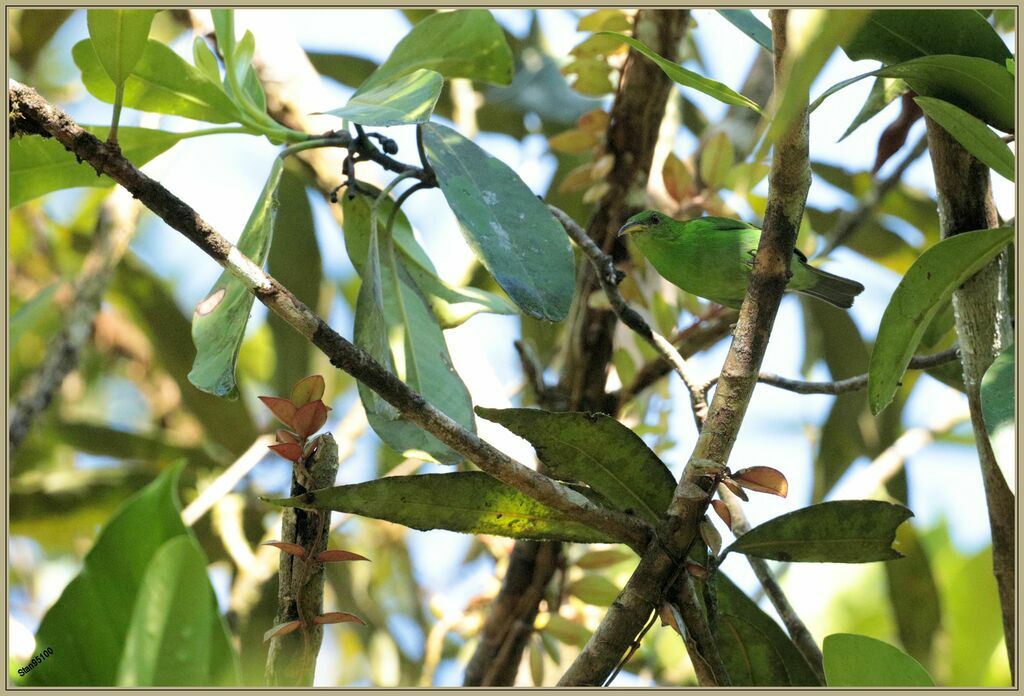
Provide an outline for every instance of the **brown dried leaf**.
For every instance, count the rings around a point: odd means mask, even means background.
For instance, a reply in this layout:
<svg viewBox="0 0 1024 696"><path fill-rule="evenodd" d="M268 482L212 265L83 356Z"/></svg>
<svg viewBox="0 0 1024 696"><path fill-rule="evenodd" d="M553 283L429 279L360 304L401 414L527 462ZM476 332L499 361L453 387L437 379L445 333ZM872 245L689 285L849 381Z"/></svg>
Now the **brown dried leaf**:
<svg viewBox="0 0 1024 696"><path fill-rule="evenodd" d="M295 384L292 391L291 398L294 405L298 408L303 406L310 402L322 399L325 391L325 379L320 375L312 375L302 379Z"/></svg>
<svg viewBox="0 0 1024 696"><path fill-rule="evenodd" d="M318 624L354 623L358 623L362 625L367 625L364 620L353 614L342 612L329 612L313 618L313 623Z"/></svg>
<svg viewBox="0 0 1024 696"><path fill-rule="evenodd" d="M567 154L584 154L590 151L599 142L596 136L592 133L577 128L565 131L549 138L549 146L554 151L561 152Z"/></svg>
<svg viewBox="0 0 1024 696"><path fill-rule="evenodd" d="M273 540L273 541L264 542L259 545L266 545L275 547L279 549L283 552L303 559L306 555L306 549L298 544L287 542Z"/></svg>
<svg viewBox="0 0 1024 696"><path fill-rule="evenodd" d="M708 575L706 567L692 561L688 561L684 564L689 575L702 579L705 579Z"/></svg>
<svg viewBox="0 0 1024 696"><path fill-rule="evenodd" d="M266 642L272 638L286 635L298 629L301 625L301 620L294 620L292 621L276 625L266 632L265 631L263 642Z"/></svg>
<svg viewBox="0 0 1024 696"><path fill-rule="evenodd" d="M727 476L722 478L721 483L727 487L731 492L742 500L748 503L749 498L738 484Z"/></svg>
<svg viewBox="0 0 1024 696"><path fill-rule="evenodd" d="M259 398L269 410L273 413L276 418L284 424L294 429L293 420L296 413L296 407L290 400L277 397L265 396L260 396Z"/></svg>
<svg viewBox="0 0 1024 696"><path fill-rule="evenodd" d="M705 517L700 526L700 532L701 536L713 555L717 556L721 550L722 544L722 538L720 534L711 522Z"/></svg>
<svg viewBox="0 0 1024 696"><path fill-rule="evenodd" d="M322 562L331 562L354 561L362 560L363 561L369 561L370 559L350 551L338 549L327 549L317 555L316 560Z"/></svg>
<svg viewBox="0 0 1024 696"><path fill-rule="evenodd" d="M759 492L773 494L785 498L788 493L788 482L784 475L774 468L763 466L755 466L732 473L731 478L738 484L747 489Z"/></svg>
<svg viewBox="0 0 1024 696"><path fill-rule="evenodd" d="M676 621L675 614L669 604L667 602L662 604L659 610L659 616L662 626L671 626L678 634L683 635Z"/></svg>
<svg viewBox="0 0 1024 696"><path fill-rule="evenodd" d="M568 193L574 191L586 189L594 180L593 171L594 163L588 162L573 169L569 172L559 185L558 190L562 193Z"/></svg>
<svg viewBox="0 0 1024 696"><path fill-rule="evenodd" d="M731 514L727 506L724 501L716 499L711 502L713 508L720 518L731 531L732 529L732 523Z"/></svg>

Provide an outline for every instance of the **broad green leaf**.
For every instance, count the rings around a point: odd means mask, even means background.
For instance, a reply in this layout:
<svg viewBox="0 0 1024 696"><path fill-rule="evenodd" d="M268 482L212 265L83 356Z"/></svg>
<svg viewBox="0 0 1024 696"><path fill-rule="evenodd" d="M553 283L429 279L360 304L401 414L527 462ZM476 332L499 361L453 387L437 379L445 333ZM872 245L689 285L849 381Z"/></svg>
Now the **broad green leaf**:
<svg viewBox="0 0 1024 696"><path fill-rule="evenodd" d="M353 96L346 106L325 113L350 120L365 126L391 126L426 122L432 114L443 85L443 76L432 70L420 69L386 82L380 83Z"/></svg>
<svg viewBox="0 0 1024 696"><path fill-rule="evenodd" d="M334 510L392 522L420 530L442 529L470 534L488 534L523 539L552 540L587 543L613 541L605 535L569 519L562 513L547 507L482 472L459 472L455 473L387 477L364 483L334 487L312 492L300 497L269 501L275 504L305 508Z"/></svg>
<svg viewBox="0 0 1024 696"><path fill-rule="evenodd" d="M772 35L770 28L763 24L749 9L730 9L728 10L717 10L721 16L769 52L773 53Z"/></svg>
<svg viewBox="0 0 1024 696"><path fill-rule="evenodd" d="M115 85L124 83L142 56L146 46L151 25L156 14L156 10L109 10L89 9L87 13L87 23L91 40L97 57L110 79Z"/></svg>
<svg viewBox="0 0 1024 696"><path fill-rule="evenodd" d="M1013 132L1015 125L1015 96L1014 77L1001 65L979 58L955 55L935 55L915 59L886 67L876 72L878 76L902 78L918 95L937 98L953 104L1005 132Z"/></svg>
<svg viewBox="0 0 1024 696"><path fill-rule="evenodd" d="M730 678L731 686L789 686L791 682L786 666L773 643L761 630L744 620L721 610L716 614L713 629L722 659Z"/></svg>
<svg viewBox="0 0 1024 696"><path fill-rule="evenodd" d="M167 541L180 538L196 544L181 519L176 490L181 464L169 469L125 503L104 527L83 562L83 567L43 618L36 635L36 645L53 648L55 659L29 673L26 683L36 686L115 686L127 653L126 648L135 623L146 620L135 616L151 564ZM203 612L207 626L202 629L210 638L207 656L191 668L198 674L197 681L205 685L230 684L237 682L237 665L226 629L215 605L211 601ZM166 675L164 686L185 685L173 675ZM206 579L207 597L212 597L212 589Z"/></svg>
<svg viewBox="0 0 1024 696"><path fill-rule="evenodd" d="M197 36L193 43L193 61L195 66L212 82L219 84L221 80L220 68L216 57L203 37Z"/></svg>
<svg viewBox="0 0 1024 696"><path fill-rule="evenodd" d="M462 9L451 12L435 13L416 24L395 47L388 58L357 90L357 94L362 94L377 86L419 69L433 70L448 78L465 78L507 86L512 81L514 69L513 56L502 29L486 9Z"/></svg>
<svg viewBox="0 0 1024 696"><path fill-rule="evenodd" d="M77 160L75 156L56 140L33 135L16 137L9 141L9 205L12 207L53 191L79 187L105 187L114 185L114 181L105 175L99 176L91 166ZM118 140L123 156L137 166L141 166L172 147L184 138L191 137L189 133L174 133L151 129L123 126L118 128ZM84 128L101 140L105 140L110 130L107 126L85 126Z"/></svg>
<svg viewBox="0 0 1024 696"><path fill-rule="evenodd" d="M931 687L935 684L925 669L913 658L892 645L870 637L856 634L839 633L826 636L823 643L823 654L827 685L833 687Z"/></svg>
<svg viewBox="0 0 1024 696"><path fill-rule="evenodd" d="M525 313L539 319L559 322L568 313L575 287L575 264L567 233L513 170L452 129L432 123L422 125L426 154L436 173L441 190L459 221L467 241L499 284Z"/></svg>
<svg viewBox="0 0 1024 696"><path fill-rule="evenodd" d="M275 220L268 262L268 272L307 306L315 309L319 306L323 274L320 250L316 236L313 216L303 179L286 167L278 189L279 209ZM312 361L314 350L313 345L276 314L268 313L267 321L273 341L275 362L272 380L273 394L288 394L294 384L314 371Z"/></svg>
<svg viewBox="0 0 1024 696"><path fill-rule="evenodd" d="M914 513L902 506L876 500L839 500L812 505L772 519L754 528L737 539L722 554L733 552L787 562L860 563L897 559L902 556L892 547L897 527Z"/></svg>
<svg viewBox="0 0 1024 696"><path fill-rule="evenodd" d="M713 582L713 590L719 612L740 620L763 636L778 654L785 669L788 679L783 685L802 686L822 686L820 682L790 638L774 619L767 614L720 570L715 576ZM719 642L719 650L727 666L735 665L741 661L744 653L744 644L735 640L730 642ZM731 677L735 672L743 673L743 669L729 668ZM734 675L734 685L738 685Z"/></svg>
<svg viewBox="0 0 1024 696"><path fill-rule="evenodd" d="M223 668L213 661L231 655L226 627L221 624L217 601L206 571L206 562L201 548L191 536L182 534L166 542L156 551L141 580L118 674L117 686L210 686L213 673Z"/></svg>
<svg viewBox="0 0 1024 696"><path fill-rule="evenodd" d="M307 51L307 56L314 67L321 75L333 79L346 86L354 88L358 86L369 77L378 66L375 62L359 56L343 53Z"/></svg>
<svg viewBox="0 0 1024 696"><path fill-rule="evenodd" d="M1016 448L1014 406L1015 400L1015 381L1014 376L1015 360L1014 345L1010 344L999 354L982 379L981 388L982 411L986 429L999 467L1011 490L1015 490L1016 458Z"/></svg>
<svg viewBox="0 0 1024 696"><path fill-rule="evenodd" d="M537 409L494 409L479 407L475 410L481 417L500 424L531 443L551 476L561 480L573 480L587 484L617 509L638 515L656 525L665 515L675 487L675 479L665 465L638 435L615 419L606 415L575 412L556 413Z"/></svg>
<svg viewBox="0 0 1024 696"><path fill-rule="evenodd" d="M858 33L842 44L845 51L852 60L874 59L887 64L897 63L928 55L947 54L978 57L1003 65L1005 60L1012 57L1002 39L980 13L972 9L939 9L897 10L873 10Z"/></svg>
<svg viewBox="0 0 1024 696"><path fill-rule="evenodd" d="M904 558L899 562L885 564L889 598L903 648L912 656L924 665L931 665L936 638L942 628L943 620L940 597L931 560L921 542L917 531L912 524L900 525L897 534L897 543Z"/></svg>
<svg viewBox="0 0 1024 696"><path fill-rule="evenodd" d="M196 356L188 378L199 390L230 399L237 399L238 392L234 374L238 355L255 298L243 282L228 270L224 270L205 298L197 304L192 321L192 334L196 349ZM236 245L239 251L261 267L265 264L270 249L277 206L277 190L283 169L283 158L275 157L270 174Z"/></svg>
<svg viewBox="0 0 1024 696"><path fill-rule="evenodd" d="M442 331L425 297L406 268L406 257L400 251L400 238L412 243L407 248L417 250L408 221L400 211L396 216L393 229L393 240L386 237L385 223L393 208L393 201L389 200L381 204L377 236L373 236L370 201L366 197L358 196L351 200L344 198L345 239L350 258L367 260L353 262L363 279L356 310L355 333L358 342L373 354L393 363L387 363L403 381L464 427L472 431L475 427L469 393L453 366ZM367 388L360 384L360 394L370 413L369 422L382 440L398 452L415 451L426 452L439 461L454 464L462 457L411 422L398 418L392 407L383 402Z"/></svg>
<svg viewBox="0 0 1024 696"><path fill-rule="evenodd" d="M1015 180L1015 157L1008 145L984 123L970 114L954 105L941 100L929 97L917 97L913 100L921 107L925 114L941 126L969 152L982 162L1011 182Z"/></svg>
<svg viewBox="0 0 1024 696"><path fill-rule="evenodd" d="M986 265L1013 239L1014 231L1012 227L962 233L944 240L924 252L901 280L883 314L869 365L868 395L872 413L877 415L890 403L909 362L935 314L943 308L955 289Z"/></svg>
<svg viewBox="0 0 1024 696"><path fill-rule="evenodd" d="M144 111L174 115L215 123L231 123L240 121L241 114L219 84L211 80L199 69L191 65L162 43L150 39L146 44L142 57L125 83L124 105ZM115 86L103 70L91 41L86 40L76 44L71 51L76 65L81 70L83 83L91 95L107 103L114 103Z"/></svg>
<svg viewBox="0 0 1024 696"><path fill-rule="evenodd" d="M597 32L594 36L609 36L626 43L634 49L656 63L667 76L678 84L695 89L724 103L748 108L760 114L762 110L756 103L721 83L710 79L682 67L662 57L638 39L614 32Z"/></svg>
<svg viewBox="0 0 1024 696"><path fill-rule="evenodd" d="M117 267L108 297L146 333L154 350L154 356L162 368L174 379L182 398L182 405L202 425L207 443L224 449L231 455L238 456L248 448L259 433L244 400L228 401L196 389L187 378L195 353L189 318L179 307L166 283L129 251Z"/></svg>
<svg viewBox="0 0 1024 696"><path fill-rule="evenodd" d="M895 99L905 93L909 88L903 80L892 78L878 77L875 81L865 101L860 110L839 140L839 143L877 114Z"/></svg>

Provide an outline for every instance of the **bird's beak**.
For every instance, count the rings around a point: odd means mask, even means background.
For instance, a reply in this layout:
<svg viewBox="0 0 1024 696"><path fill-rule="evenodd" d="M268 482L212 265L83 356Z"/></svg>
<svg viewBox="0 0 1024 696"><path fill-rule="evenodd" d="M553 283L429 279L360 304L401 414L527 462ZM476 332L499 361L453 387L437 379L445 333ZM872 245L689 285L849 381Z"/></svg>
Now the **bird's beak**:
<svg viewBox="0 0 1024 696"><path fill-rule="evenodd" d="M628 223L621 227L617 234L618 237L621 237L625 235L643 230L646 227L642 223L637 222L633 223Z"/></svg>

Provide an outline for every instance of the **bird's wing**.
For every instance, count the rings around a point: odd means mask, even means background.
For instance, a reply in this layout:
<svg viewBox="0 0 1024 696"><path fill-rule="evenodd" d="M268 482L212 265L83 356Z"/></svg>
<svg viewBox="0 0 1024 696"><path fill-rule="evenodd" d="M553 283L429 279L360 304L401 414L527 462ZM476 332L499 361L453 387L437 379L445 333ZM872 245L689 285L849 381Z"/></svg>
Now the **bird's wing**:
<svg viewBox="0 0 1024 696"><path fill-rule="evenodd" d="M712 230L725 232L732 231L738 231L758 228L743 221L721 217L708 216L698 219L702 222L707 223Z"/></svg>

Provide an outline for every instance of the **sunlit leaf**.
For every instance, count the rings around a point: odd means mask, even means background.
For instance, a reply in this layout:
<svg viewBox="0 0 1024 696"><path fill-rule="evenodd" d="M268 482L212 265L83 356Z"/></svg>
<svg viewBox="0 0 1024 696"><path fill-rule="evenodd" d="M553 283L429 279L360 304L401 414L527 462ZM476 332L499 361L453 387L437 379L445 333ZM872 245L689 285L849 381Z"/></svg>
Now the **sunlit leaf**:
<svg viewBox="0 0 1024 696"><path fill-rule="evenodd" d="M936 122L968 151L983 163L1011 182L1015 180L1015 157L1009 147L984 123L970 114L954 105L941 100L929 97L917 97L913 100L920 106L927 116Z"/></svg>
<svg viewBox="0 0 1024 696"><path fill-rule="evenodd" d="M1015 358L1014 344L1010 344L999 355L985 373L981 385L982 410L986 429L999 467L1011 490L1015 490L1016 470L1016 459L1015 416L1014 411L1016 382L1014 378Z"/></svg>
<svg viewBox="0 0 1024 696"><path fill-rule="evenodd" d="M823 643L823 654L827 685L833 687L933 687L934 682L923 667L912 657L885 642L863 635L838 633L826 636Z"/></svg>
<svg viewBox="0 0 1024 696"><path fill-rule="evenodd" d="M432 114L443 84L443 76L432 70L420 69L386 82L381 82L370 88L359 92L352 97L346 106L326 112L365 126L391 126L426 122Z"/></svg>

